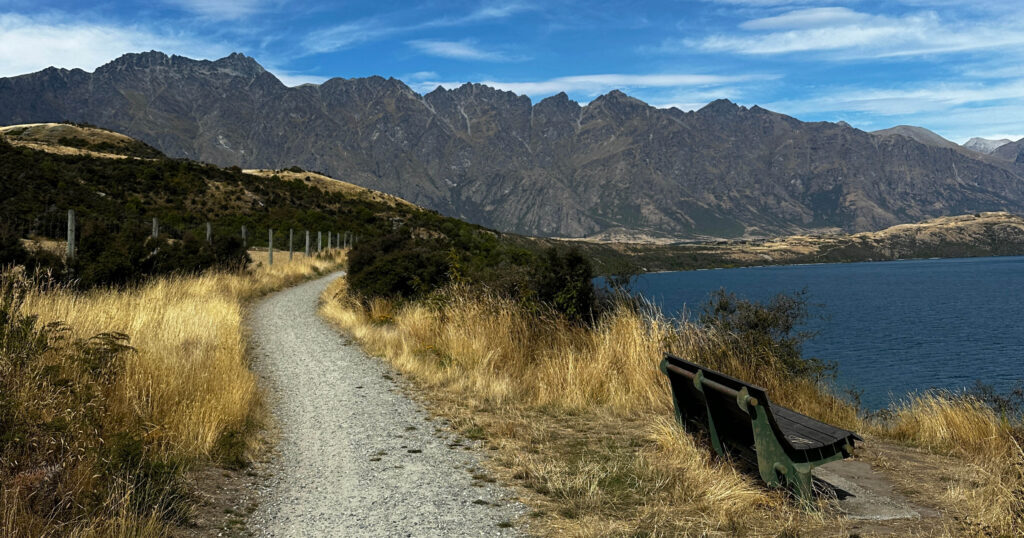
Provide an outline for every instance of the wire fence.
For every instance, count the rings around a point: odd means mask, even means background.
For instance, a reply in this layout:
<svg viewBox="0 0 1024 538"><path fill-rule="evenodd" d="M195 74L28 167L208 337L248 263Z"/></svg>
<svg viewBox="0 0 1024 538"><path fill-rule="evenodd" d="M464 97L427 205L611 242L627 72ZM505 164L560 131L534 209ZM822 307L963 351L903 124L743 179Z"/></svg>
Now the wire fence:
<svg viewBox="0 0 1024 538"><path fill-rule="evenodd" d="M252 224L238 224L238 218L228 222L209 221L200 223L166 222L156 217L133 217L121 218L114 222L109 219L93 218L82 219L75 210L59 211L54 207L32 218L4 216L0 221L0 226L19 237L32 237L65 243L63 251L69 261L79 255L78 246L83 237L100 230L107 232L127 232L128 237L146 237L179 241L189 238L200 239L212 244L215 239L229 236L240 239L246 249L267 251L269 264L274 262L273 251L288 253L289 261L297 252L309 256L329 250L352 248L360 237L348 230L312 229L295 226L284 227L256 226Z"/></svg>

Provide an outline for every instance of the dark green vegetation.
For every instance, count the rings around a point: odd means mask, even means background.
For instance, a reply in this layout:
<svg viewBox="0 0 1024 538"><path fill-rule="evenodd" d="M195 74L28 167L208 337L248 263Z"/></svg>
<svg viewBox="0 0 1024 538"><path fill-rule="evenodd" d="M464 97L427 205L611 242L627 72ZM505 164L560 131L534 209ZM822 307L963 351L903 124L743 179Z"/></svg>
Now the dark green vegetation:
<svg viewBox="0 0 1024 538"><path fill-rule="evenodd" d="M13 529L6 520L0 528L39 537L67 523L117 517L127 512L145 517L152 513L174 520L180 507L181 490L176 462L159 459L146 449L141 434L148 428L141 416L126 417L109 411L118 377L125 374L124 360L133 352L126 335L114 333L99 334L87 339L69 337L70 331L61 323L40 324L35 317L21 312L27 281L7 275L0 277L0 484L4 484L0 506L4 508L3 517L18 522ZM120 506L109 499L123 499Z"/></svg>
<svg viewBox="0 0 1024 538"><path fill-rule="evenodd" d="M592 280L594 275L591 261L576 248L568 249L551 247L544 251L519 247L491 232L461 233L450 223L442 223L439 229L442 233L429 237L406 228L358 243L350 254L348 280L351 291L366 298L375 296L407 300L423 298L449 284L465 284L485 287L501 294L531 303L542 303L553 308L574 322L592 322L600 306Z"/></svg>

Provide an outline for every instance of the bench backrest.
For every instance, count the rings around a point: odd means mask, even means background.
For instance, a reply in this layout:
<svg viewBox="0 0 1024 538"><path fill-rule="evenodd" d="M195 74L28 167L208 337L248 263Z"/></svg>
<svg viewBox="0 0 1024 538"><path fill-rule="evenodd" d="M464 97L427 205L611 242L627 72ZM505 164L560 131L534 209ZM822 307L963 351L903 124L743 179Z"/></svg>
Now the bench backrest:
<svg viewBox="0 0 1024 538"><path fill-rule="evenodd" d="M744 456L752 458L754 441L750 424L751 418L740 406L737 400L737 394L745 388L749 395L762 401L766 397L763 389L717 371L703 367L670 354L666 354L664 365L682 372L666 372L671 383L677 412L682 419L700 424L705 429L709 423L707 416L710 409L717 436L728 443L733 450L737 450ZM693 380L700 374L703 390L698 389Z"/></svg>
<svg viewBox="0 0 1024 538"><path fill-rule="evenodd" d="M714 428L712 443L726 443L728 447L746 457L755 458L753 432L750 424L758 416L763 417L788 457L797 462L817 460L837 452L846 452L859 437L853 432L829 425L783 407L774 408L765 389L667 353L662 365L671 382L677 412L682 419ZM696 379L700 381L701 389L697 387ZM756 401L754 407L748 404ZM712 415L709 422L708 413Z"/></svg>

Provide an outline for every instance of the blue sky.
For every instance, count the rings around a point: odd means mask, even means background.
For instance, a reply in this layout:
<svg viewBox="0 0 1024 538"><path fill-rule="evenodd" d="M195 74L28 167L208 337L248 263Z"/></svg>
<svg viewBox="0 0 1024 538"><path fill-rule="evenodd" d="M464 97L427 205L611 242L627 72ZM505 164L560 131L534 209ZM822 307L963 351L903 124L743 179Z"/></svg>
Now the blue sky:
<svg viewBox="0 0 1024 538"><path fill-rule="evenodd" d="M0 76L12 76L54 66L91 70L123 53L155 49L196 58L216 59L236 50L252 56L290 86L334 77L395 76L421 92L472 81L526 94L536 101L563 90L582 104L617 87L655 106L695 109L718 97L746 105L758 105L808 121L844 121L868 131L900 124L921 125L960 143L971 136L1022 138L1024 127L1024 3L1008 0L918 0L819 2L793 0L575 1L427 1L411 3L390 1L293 2L278 0L48 1L0 0Z"/></svg>

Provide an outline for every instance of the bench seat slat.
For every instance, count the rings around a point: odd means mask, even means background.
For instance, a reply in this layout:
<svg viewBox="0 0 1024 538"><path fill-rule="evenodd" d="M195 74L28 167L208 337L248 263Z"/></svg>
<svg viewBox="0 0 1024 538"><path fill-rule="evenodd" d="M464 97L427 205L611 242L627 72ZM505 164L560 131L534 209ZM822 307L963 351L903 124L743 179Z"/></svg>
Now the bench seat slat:
<svg viewBox="0 0 1024 538"><path fill-rule="evenodd" d="M787 438L794 437L804 438L818 446L830 445L845 439L853 433L851 432L836 428L781 406L773 405L772 409L777 423L781 431Z"/></svg>

